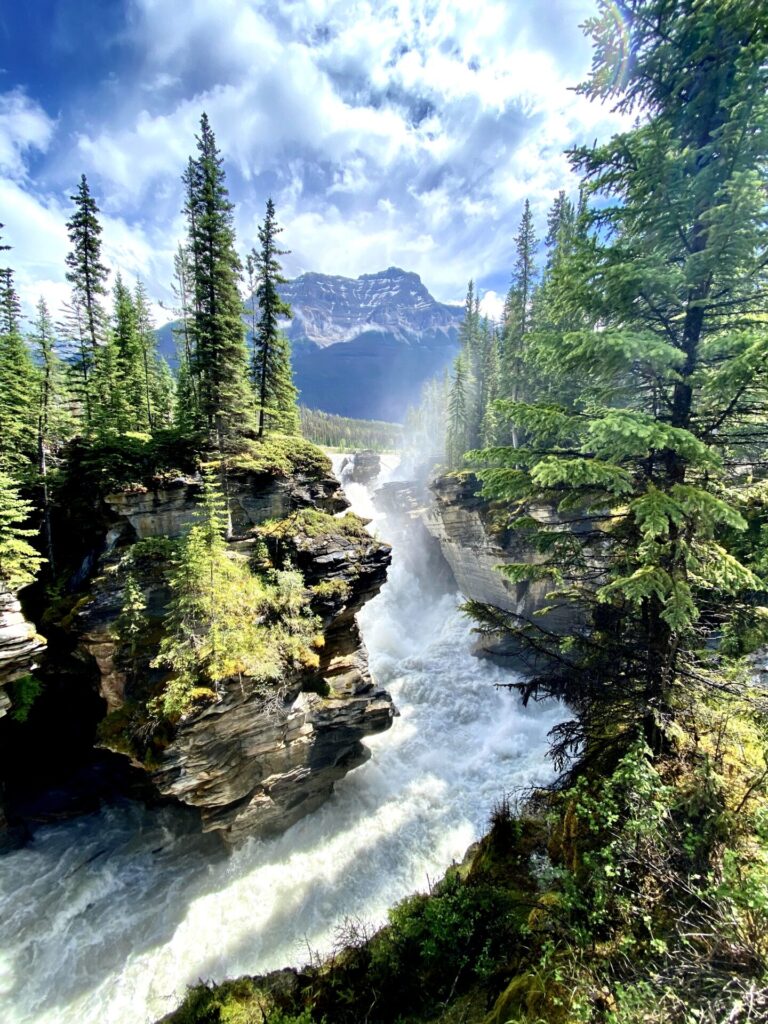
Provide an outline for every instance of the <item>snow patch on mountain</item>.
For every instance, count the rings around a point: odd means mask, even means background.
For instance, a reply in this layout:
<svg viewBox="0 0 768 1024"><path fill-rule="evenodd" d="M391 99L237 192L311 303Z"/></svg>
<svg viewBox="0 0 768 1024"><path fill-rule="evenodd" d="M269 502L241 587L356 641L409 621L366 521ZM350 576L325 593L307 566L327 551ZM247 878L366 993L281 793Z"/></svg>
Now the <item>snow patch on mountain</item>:
<svg viewBox="0 0 768 1024"><path fill-rule="evenodd" d="M356 279L315 273L306 273L280 287L281 297L292 307L293 317L282 325L293 342L311 342L322 348L352 341L369 332L385 334L402 344L419 346L428 338L431 346L443 339L448 346L455 341L459 325L463 317L463 308L437 302L423 284L418 274L391 267L384 271L362 275Z"/></svg>

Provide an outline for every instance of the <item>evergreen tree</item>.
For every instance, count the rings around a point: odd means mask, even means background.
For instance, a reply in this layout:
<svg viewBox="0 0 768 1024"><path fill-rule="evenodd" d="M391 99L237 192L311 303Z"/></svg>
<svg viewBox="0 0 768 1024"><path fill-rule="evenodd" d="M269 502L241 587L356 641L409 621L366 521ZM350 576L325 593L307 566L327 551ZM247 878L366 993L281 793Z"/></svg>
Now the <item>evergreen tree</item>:
<svg viewBox="0 0 768 1024"><path fill-rule="evenodd" d="M606 750L641 722L652 747L662 745L669 720L694 688L717 676L706 647L738 616L755 623L754 597L766 584L742 558L737 538L747 528L736 482L746 466L761 458L768 438L768 336L764 324L766 230L764 184L768 158L768 24L757 3L704 0L695 9L659 0L601 2L598 15L587 23L596 43L592 75L581 91L597 99L617 97L620 111L641 111L644 120L605 145L577 151L573 158L598 202L589 215L593 229L573 266L582 268L572 290L574 301L600 329L581 329L559 353L560 378L577 375L583 389L575 409L548 403L509 402L506 410L529 438L528 448L486 450L485 491L490 497L559 509L560 521L523 520L539 557L536 564L507 567L510 579L551 579L561 601L576 603L589 612L592 632L561 638L540 623L506 622L518 639L550 654L551 664L526 684L528 694L559 693L579 705L580 719L559 729L559 754L585 740ZM615 76L614 55L621 51L628 30L630 59L622 76ZM488 627L492 613L476 608Z"/></svg>
<svg viewBox="0 0 768 1024"><path fill-rule="evenodd" d="M449 467L454 470L463 464L464 453L469 449L468 438L469 431L468 414L468 396L469 386L466 355L462 351L455 361L448 397L446 437L446 455Z"/></svg>
<svg viewBox="0 0 768 1024"><path fill-rule="evenodd" d="M515 240L516 260L510 288L505 302L501 353L500 394L513 400L520 400L527 392L530 385L526 377L527 356L536 273L535 258L537 244L529 202L526 198L519 230ZM519 427L512 420L506 436L516 448L522 440Z"/></svg>
<svg viewBox="0 0 768 1024"><path fill-rule="evenodd" d="M20 497L18 486L9 474L0 469L0 589L14 592L34 582L40 566L44 560L26 538L35 536L38 531L25 525L32 511L32 504Z"/></svg>
<svg viewBox="0 0 768 1024"><path fill-rule="evenodd" d="M34 443L35 433L34 406L29 400L36 387L37 372L32 362L29 351L20 330L20 303L15 288L12 269L6 267L0 274L0 468L22 473L34 457Z"/></svg>
<svg viewBox="0 0 768 1024"><path fill-rule="evenodd" d="M186 212L188 224L193 292L193 315L194 361L191 368L199 401L200 417L211 441L220 447L230 438L249 426L253 403L248 385L247 360L238 284L241 266L235 248L233 206L228 197L222 160L206 114L202 114L200 134L197 138L197 158L190 160L184 179L187 190Z"/></svg>
<svg viewBox="0 0 768 1024"><path fill-rule="evenodd" d="M165 389L160 384L161 367L157 351L157 344L155 330L148 299L143 283L139 281L135 287L134 304L141 360L142 397L143 412L149 431L155 430L157 415L157 401L161 400L167 413L168 397L163 397Z"/></svg>
<svg viewBox="0 0 768 1024"><path fill-rule="evenodd" d="M175 408L173 418L183 433L191 433L200 417L200 407L195 375L196 357L194 344L193 303L193 284L188 249L180 243L174 258L174 279L172 287L177 304L174 310L178 324L173 330L176 348L178 368L175 392Z"/></svg>
<svg viewBox="0 0 768 1024"><path fill-rule="evenodd" d="M48 480L51 457L57 457L63 444L74 432L74 421L69 408L69 398L67 394L65 369L55 350L55 340L53 323L45 300L41 297L38 303L31 341L36 352L40 368L39 379L39 396L37 404L37 450L44 532L49 571L55 578L55 563L51 516L51 505Z"/></svg>
<svg viewBox="0 0 768 1024"><path fill-rule="evenodd" d="M101 225L98 219L99 210L90 192L86 177L83 173L76 194L70 197L75 205L75 211L67 226L72 249L66 258L67 273L66 278L72 284L74 302L83 312L85 337L90 348L90 358L95 361L98 348L105 343L107 332L107 318L101 302L106 293L106 282L109 272L101 260ZM86 376L91 367L85 364L84 368Z"/></svg>
<svg viewBox="0 0 768 1024"><path fill-rule="evenodd" d="M278 327L280 318L291 316L290 307L280 298L278 286L287 280L281 275L280 257L289 251L277 248L276 237L282 230L277 224L274 204L271 198L267 201L265 219L259 230L260 249L252 252L251 256L258 283L256 291L260 313L255 335L253 378L259 417L259 436L263 435L268 426L289 434L298 433L300 429L297 402L297 392L293 382L288 338Z"/></svg>
<svg viewBox="0 0 768 1024"><path fill-rule="evenodd" d="M129 430L146 430L149 425L144 398L144 372L142 356L142 341L139 333L138 312L131 293L119 272L116 276L114 290L113 332L112 337L115 349L116 369L115 393L110 413L113 418L112 424L119 433Z"/></svg>

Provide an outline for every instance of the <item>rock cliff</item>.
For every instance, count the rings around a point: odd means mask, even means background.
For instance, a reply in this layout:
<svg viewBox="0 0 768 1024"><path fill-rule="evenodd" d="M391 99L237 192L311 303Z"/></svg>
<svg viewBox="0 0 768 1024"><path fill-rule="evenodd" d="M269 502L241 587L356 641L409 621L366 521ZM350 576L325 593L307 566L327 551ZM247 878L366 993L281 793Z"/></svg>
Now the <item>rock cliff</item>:
<svg viewBox="0 0 768 1024"><path fill-rule="evenodd" d="M11 707L11 701L6 689L7 685L32 672L37 666L38 659L45 649L45 640L37 632L34 626L26 619L17 596L0 588L0 718L4 717ZM0 783L0 851L13 847L23 840L25 833L24 829L14 825L9 821L3 797L2 785Z"/></svg>
<svg viewBox="0 0 768 1024"><path fill-rule="evenodd" d="M535 560L535 555L521 534L509 529L506 521L490 503L478 495L480 483L472 473L437 475L426 487L416 483L387 485L378 492L377 499L387 509L419 519L439 547L451 570L456 587L465 598L493 606L529 619L550 603L546 597L552 586L546 582L512 583L496 569L498 565ZM477 640L475 652L521 669L526 667L520 647L514 642L483 637ZM552 610L536 618L538 622L556 631L572 629L579 624L572 608ZM539 507L527 509L527 513L542 520L552 519L552 509Z"/></svg>
<svg viewBox="0 0 768 1024"><path fill-rule="evenodd" d="M290 558L312 590L312 609L320 619L324 638L319 667L294 671L277 689L254 685L246 679L225 681L215 703L181 720L142 763L158 792L199 810L205 830L216 830L232 844L251 834L265 835L285 829L328 797L335 782L369 756L362 739L390 727L395 711L389 694L376 687L368 672L367 655L356 625L355 613L385 583L391 549L369 536L355 516L331 516L348 505L334 478L310 479L294 476L279 480L241 472L228 480L234 546L242 552L263 539L273 552L276 565ZM121 656L115 625L122 608L124 579L118 569L122 559L135 541L182 535L194 518L200 484L195 478L179 477L154 490L108 494L106 501L114 516L92 585L71 614L69 628L98 666L100 691L115 722L131 718L137 684ZM162 561L149 547L145 556L137 557L133 569L146 603L149 624L141 660L142 685L158 681L163 673L151 667L169 594ZM114 749L126 751L122 736L114 728L105 730L102 741ZM259 530L266 521L279 522L279 534ZM311 512L311 530L304 512Z"/></svg>

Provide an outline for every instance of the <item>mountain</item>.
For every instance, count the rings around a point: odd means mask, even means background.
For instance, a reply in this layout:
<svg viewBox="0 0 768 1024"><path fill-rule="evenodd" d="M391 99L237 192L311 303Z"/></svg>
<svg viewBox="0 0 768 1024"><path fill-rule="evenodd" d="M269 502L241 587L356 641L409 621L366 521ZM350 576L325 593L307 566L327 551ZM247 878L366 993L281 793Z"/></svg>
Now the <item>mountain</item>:
<svg viewBox="0 0 768 1024"><path fill-rule="evenodd" d="M463 317L463 308L436 302L417 274L394 267L354 279L308 272L284 284L280 294L291 306L293 317L282 325L292 342L294 374L303 406L356 418L401 421L409 405L416 403L423 382L446 368L458 351L458 329ZM160 349L169 360L174 358L171 324L158 331Z"/></svg>
<svg viewBox="0 0 768 1024"><path fill-rule="evenodd" d="M303 405L351 417L401 421L409 405L416 403L423 383L448 365L458 350L458 328L463 316L463 308L439 303L430 294L417 274L393 267L354 279L308 272L287 283L280 291L293 310L293 318L283 326L292 342L295 379Z"/></svg>

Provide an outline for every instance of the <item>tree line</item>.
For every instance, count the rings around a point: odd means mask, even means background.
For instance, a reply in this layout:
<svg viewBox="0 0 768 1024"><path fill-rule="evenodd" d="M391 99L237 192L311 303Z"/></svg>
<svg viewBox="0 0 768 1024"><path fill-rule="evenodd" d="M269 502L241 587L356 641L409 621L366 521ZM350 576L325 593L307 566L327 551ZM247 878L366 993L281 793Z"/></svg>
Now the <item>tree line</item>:
<svg viewBox="0 0 768 1024"><path fill-rule="evenodd" d="M321 446L340 448L345 450L366 449L377 451L390 451L399 449L402 443L403 429L399 424L380 421L354 419L300 406L300 414L302 433L307 439Z"/></svg>
<svg viewBox="0 0 768 1024"><path fill-rule="evenodd" d="M113 273L103 260L101 213L84 174L71 198L73 211L67 225L70 247L65 266L71 296L56 319L42 297L29 331L23 331L21 306L11 266L0 269L0 499L4 533L0 548L0 580L12 589L33 576L39 561L27 538L36 532L25 524L34 510L40 513L49 570L55 572L55 553L51 527L50 480L64 464L66 445L76 436L93 445L122 438L173 437L216 453L236 448L242 438L262 439L267 433L298 434L300 427L296 389L292 381L289 344L278 323L291 312L277 292L282 282L278 226L273 199L267 200L265 218L258 230L258 244L249 251L243 265L236 248L233 205L229 199L223 162L208 117L203 113L195 149L182 176L186 235L175 254L173 288L177 303L175 333L178 368L175 376L158 350L149 297L143 281L130 288L118 268ZM12 248L0 240L0 253Z"/></svg>

